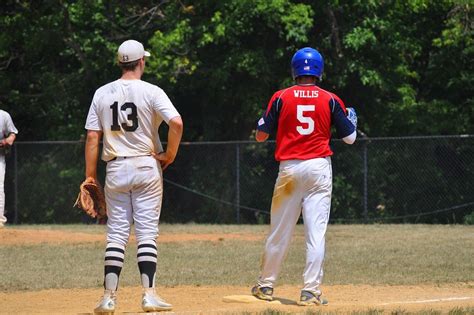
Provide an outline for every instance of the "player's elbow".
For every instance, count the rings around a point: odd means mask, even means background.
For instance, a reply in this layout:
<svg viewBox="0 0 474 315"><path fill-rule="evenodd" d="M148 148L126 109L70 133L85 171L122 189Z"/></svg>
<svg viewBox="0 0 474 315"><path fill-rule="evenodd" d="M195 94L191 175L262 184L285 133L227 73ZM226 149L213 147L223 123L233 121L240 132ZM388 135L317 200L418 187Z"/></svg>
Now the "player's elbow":
<svg viewBox="0 0 474 315"><path fill-rule="evenodd" d="M169 121L169 127L175 131L177 133L181 134L183 130L183 122L181 116L177 116L173 118Z"/></svg>
<svg viewBox="0 0 474 315"><path fill-rule="evenodd" d="M87 133L87 142L97 142L97 144L100 140L102 135L102 132L100 131L92 130L88 130Z"/></svg>
<svg viewBox="0 0 474 315"><path fill-rule="evenodd" d="M350 145L354 143L356 139L357 133L355 130L353 133L341 139L347 144L351 144Z"/></svg>
<svg viewBox="0 0 474 315"><path fill-rule="evenodd" d="M267 140L269 136L270 135L266 133L261 131L257 130L255 136L256 141L259 142L263 142Z"/></svg>

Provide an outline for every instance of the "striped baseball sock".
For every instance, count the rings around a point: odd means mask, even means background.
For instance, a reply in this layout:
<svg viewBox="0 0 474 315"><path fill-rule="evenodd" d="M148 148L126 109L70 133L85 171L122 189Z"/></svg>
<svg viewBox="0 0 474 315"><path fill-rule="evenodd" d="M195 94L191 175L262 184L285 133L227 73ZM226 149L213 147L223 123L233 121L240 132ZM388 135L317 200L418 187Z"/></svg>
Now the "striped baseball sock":
<svg viewBox="0 0 474 315"><path fill-rule="evenodd" d="M125 250L125 246L119 244L113 243L107 243L105 254L104 273L104 289L109 290L116 291L118 287L118 283L120 274L124 263Z"/></svg>
<svg viewBox="0 0 474 315"><path fill-rule="evenodd" d="M139 270L141 275L141 281L144 288L149 288L154 287L157 259L157 251L156 242L153 240L149 240L147 241L143 241L138 244L137 257Z"/></svg>

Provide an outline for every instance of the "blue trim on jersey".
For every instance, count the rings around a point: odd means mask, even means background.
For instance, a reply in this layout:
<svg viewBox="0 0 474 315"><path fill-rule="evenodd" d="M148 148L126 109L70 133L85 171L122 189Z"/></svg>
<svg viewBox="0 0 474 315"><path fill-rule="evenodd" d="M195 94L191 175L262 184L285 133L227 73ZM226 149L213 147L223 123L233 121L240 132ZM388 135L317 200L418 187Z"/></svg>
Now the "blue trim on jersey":
<svg viewBox="0 0 474 315"><path fill-rule="evenodd" d="M355 127L347 117L339 102L335 99L331 99L330 103L332 122L336 128L337 138L341 139L350 135L355 131Z"/></svg>
<svg viewBox="0 0 474 315"><path fill-rule="evenodd" d="M282 101L280 97L277 97L272 103L271 107L269 111L265 111L262 117L262 118L264 122L261 126L257 124L257 130L270 134L274 132L276 129L279 117L279 114L281 109Z"/></svg>

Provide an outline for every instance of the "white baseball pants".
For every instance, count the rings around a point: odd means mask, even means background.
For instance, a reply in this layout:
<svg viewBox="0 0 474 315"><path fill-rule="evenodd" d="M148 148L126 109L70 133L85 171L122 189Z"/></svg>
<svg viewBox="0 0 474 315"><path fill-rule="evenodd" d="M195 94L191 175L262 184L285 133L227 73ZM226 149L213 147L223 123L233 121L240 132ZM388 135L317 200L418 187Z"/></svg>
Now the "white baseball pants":
<svg viewBox="0 0 474 315"><path fill-rule="evenodd" d="M5 157L4 155L0 154L0 225L4 224L7 220L4 214L5 210L5 195L4 190L5 170L6 166Z"/></svg>
<svg viewBox="0 0 474 315"><path fill-rule="evenodd" d="M264 254L262 258L261 273L257 285L261 287L274 287L283 262L287 254L294 230L299 217L302 211L304 223L306 246L306 264L303 275L304 285L303 290L310 291L317 295L321 294L320 286L322 281L325 250L325 237L330 211L332 187L332 177L331 158L327 157L308 160L290 160L281 162L273 194L271 210L271 230L266 242Z"/></svg>
<svg viewBox="0 0 474 315"><path fill-rule="evenodd" d="M120 157L107 163L105 193L106 198L108 219L107 224L107 243L117 243L124 246L128 243L132 222L135 226L135 233L138 243L150 240L156 240L158 233L158 225L161 209L163 186L161 165L151 156L126 157Z"/></svg>

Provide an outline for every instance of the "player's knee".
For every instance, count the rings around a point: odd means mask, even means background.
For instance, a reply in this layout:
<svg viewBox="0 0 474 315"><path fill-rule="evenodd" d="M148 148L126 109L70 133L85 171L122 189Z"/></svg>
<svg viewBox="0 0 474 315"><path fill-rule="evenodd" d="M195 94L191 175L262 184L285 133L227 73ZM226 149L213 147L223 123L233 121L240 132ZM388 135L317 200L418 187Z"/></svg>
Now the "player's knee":
<svg viewBox="0 0 474 315"><path fill-rule="evenodd" d="M107 243L113 243L125 246L128 244L129 239L129 235L118 235L120 234L110 235L111 234L107 235Z"/></svg>
<svg viewBox="0 0 474 315"><path fill-rule="evenodd" d="M147 243L148 242L152 241L156 241L158 235L156 234L158 233L152 233L154 234L142 235L137 234L136 236L137 240L137 244Z"/></svg>

